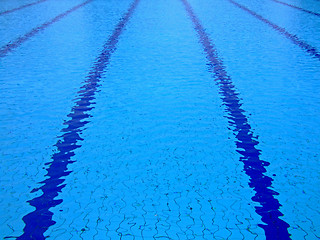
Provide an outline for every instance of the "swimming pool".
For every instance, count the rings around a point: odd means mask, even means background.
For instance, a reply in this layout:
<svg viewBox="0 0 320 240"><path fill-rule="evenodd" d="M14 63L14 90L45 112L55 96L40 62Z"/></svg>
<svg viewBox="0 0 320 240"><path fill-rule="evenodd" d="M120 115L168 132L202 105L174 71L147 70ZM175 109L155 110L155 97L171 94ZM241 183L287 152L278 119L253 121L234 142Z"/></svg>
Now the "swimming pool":
<svg viewBox="0 0 320 240"><path fill-rule="evenodd" d="M0 2L0 33L1 135L0 139L1 153L1 238L12 239L270 239L320 239L319 187L320 165L319 161L320 101L318 94L320 87L320 3L316 0L301 1L255 0L68 0L14 1L4 0Z"/></svg>

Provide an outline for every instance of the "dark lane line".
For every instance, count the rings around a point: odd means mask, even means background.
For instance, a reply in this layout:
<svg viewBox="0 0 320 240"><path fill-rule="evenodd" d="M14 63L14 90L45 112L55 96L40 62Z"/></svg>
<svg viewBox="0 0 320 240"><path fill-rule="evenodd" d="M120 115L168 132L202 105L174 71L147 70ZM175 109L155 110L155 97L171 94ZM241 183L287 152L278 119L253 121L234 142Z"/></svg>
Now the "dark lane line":
<svg viewBox="0 0 320 240"><path fill-rule="evenodd" d="M116 49L116 45L129 20L138 4L140 0L135 0L130 6L126 13L123 15L105 44L102 51L89 72L83 85L78 93L79 97L71 111L67 116L72 119L65 122L66 127L60 131L64 134L59 136L59 140L55 145L57 152L53 154L51 161L45 164L49 165L47 169L46 179L39 183L43 184L40 188L34 189L31 192L42 191L42 195L27 202L36 210L24 216L23 220L25 224L24 233L16 239L35 239L39 240L47 238L43 235L51 225L55 224L52 218L54 214L49 209L62 203L63 199L56 199L66 184L63 184L65 180L64 177L68 176L71 171L67 171L68 165L74 162L71 158L75 155L74 150L82 146L78 142L84 140L79 136L84 130L84 126L89 123L88 118L91 117L89 113L95 103L93 102L105 69L109 63L112 54ZM5 238L13 238L11 235Z"/></svg>
<svg viewBox="0 0 320 240"><path fill-rule="evenodd" d="M14 12L22 9L25 8L41 3L46 1L48 0L39 0L39 1L27 4L13 9L2 12L0 12L0 16Z"/></svg>
<svg viewBox="0 0 320 240"><path fill-rule="evenodd" d="M244 172L250 177L249 186L256 192L252 199L253 201L258 203L262 206L255 206L256 213L260 215L264 224L259 224L260 227L264 229L267 240L284 240L291 239L287 229L290 225L279 218L282 214L279 209L281 205L274 196L280 194L271 189L273 179L265 175L266 168L270 163L260 159L260 150L256 147L259 143L253 135L252 129L245 114L245 112L241 107L241 103L232 80L226 71L222 61L219 57L215 46L210 39L204 28L201 24L187 0L181 0L184 5L187 12L193 23L205 52L210 70L214 75L215 80L220 90L219 93L228 113L229 124L233 127L236 137L237 152L241 154L240 160L244 165Z"/></svg>
<svg viewBox="0 0 320 240"><path fill-rule="evenodd" d="M311 56L320 60L320 53L316 48L301 40L295 35L290 33L284 28L278 26L255 12L240 4L232 0L227 0L236 6L250 14L268 25L278 32L283 35L288 39L311 55Z"/></svg>
<svg viewBox="0 0 320 240"><path fill-rule="evenodd" d="M69 14L75 11L89 3L94 0L88 0L72 8L48 21L41 25L33 29L27 33L8 43L0 48L0 58L5 56L23 43L31 38L41 31L45 29L54 23L57 22L68 15Z"/></svg>
<svg viewBox="0 0 320 240"><path fill-rule="evenodd" d="M318 13L304 9L303 8L292 5L278 0L271 0L273 1L283 5L288 6L295 9L311 14L316 16L320 17L320 13Z"/></svg>

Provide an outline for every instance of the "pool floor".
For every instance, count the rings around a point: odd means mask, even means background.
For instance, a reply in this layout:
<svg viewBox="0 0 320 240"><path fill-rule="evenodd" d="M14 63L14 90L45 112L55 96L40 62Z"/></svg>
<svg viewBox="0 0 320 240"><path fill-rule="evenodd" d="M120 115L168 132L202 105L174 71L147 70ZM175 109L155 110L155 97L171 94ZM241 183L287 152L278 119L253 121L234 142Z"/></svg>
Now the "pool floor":
<svg viewBox="0 0 320 240"><path fill-rule="evenodd" d="M320 2L315 0L69 0L1 0L0 5L0 124L0 178L1 184L0 213L0 239L112 239L256 239L280 240L291 239L320 239L320 157Z"/></svg>

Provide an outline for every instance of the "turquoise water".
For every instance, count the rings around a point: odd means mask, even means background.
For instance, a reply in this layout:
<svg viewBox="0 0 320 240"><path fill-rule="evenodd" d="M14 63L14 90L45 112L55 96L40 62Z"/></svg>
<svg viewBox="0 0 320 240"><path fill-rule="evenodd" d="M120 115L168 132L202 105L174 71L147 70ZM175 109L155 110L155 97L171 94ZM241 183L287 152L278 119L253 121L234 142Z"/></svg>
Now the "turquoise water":
<svg viewBox="0 0 320 240"><path fill-rule="evenodd" d="M92 0L67 13L67 11L86 1L47 0L6 14L1 13L34 2L1 0L0 4L0 52L1 130L0 145L1 159L0 238L13 239L183 239L320 239L319 191L320 183L319 139L320 131L320 60L266 23L227 0L188 0L195 20L182 0L141 0L134 5L130 0ZM237 2L320 51L320 18L316 16L270 0L237 0ZM248 171L248 163L241 158L249 155L253 140L258 151L258 162L266 162L265 171L259 167L257 172L273 180L269 185ZM241 107L227 108L232 103L222 94L227 85L219 83L219 74L212 69L210 57L220 60L234 87L227 89L235 106ZM320 14L320 1L285 0L288 3ZM240 152L239 142L244 128L238 127L244 116L250 129L244 142L246 155ZM265 218L279 211L278 219L282 225L272 224ZM87 106L91 107L77 116L74 109ZM61 153L72 154L68 161L60 160ZM272 210L259 211L259 206L272 206ZM216 52L207 51L213 45ZM204 43L207 36L211 44ZM202 28L196 27L197 19ZM90 96L90 105L85 96ZM252 185L255 181L262 185Z"/></svg>

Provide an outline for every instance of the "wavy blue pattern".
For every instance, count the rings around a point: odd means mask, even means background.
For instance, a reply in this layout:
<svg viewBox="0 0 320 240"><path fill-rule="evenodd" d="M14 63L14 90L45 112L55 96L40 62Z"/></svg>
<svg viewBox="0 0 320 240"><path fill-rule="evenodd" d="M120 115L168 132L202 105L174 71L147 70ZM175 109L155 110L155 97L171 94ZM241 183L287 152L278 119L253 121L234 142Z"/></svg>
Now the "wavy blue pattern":
<svg viewBox="0 0 320 240"><path fill-rule="evenodd" d="M5 56L19 46L29 39L45 29L54 23L57 22L71 13L91 2L93 0L89 0L77 5L70 9L65 12L62 13L50 20L34 28L30 31L22 36L21 36L16 39L11 41L5 45L0 48L0 58Z"/></svg>
<svg viewBox="0 0 320 240"><path fill-rule="evenodd" d="M289 32L284 28L279 26L272 22L255 12L240 4L239 3L232 0L229 0L231 3L255 17L261 21L265 23L281 34L285 36L287 39L291 40L294 44L298 46L302 49L304 50L313 57L319 60L320 60L320 53L317 49L306 42L302 40L297 36Z"/></svg>
<svg viewBox="0 0 320 240"><path fill-rule="evenodd" d="M94 65L90 71L84 84L79 92L79 99L75 104L70 114L68 115L71 119L65 122L66 127L60 131L64 133L60 138L56 145L58 151L52 157L52 161L47 163L48 167L46 175L47 179L41 182L43 186L32 191L42 190L43 194L29 201L30 205L37 209L23 217L25 224L24 233L16 239L45 239L44 232L55 223L52 219L53 214L49 209L60 204L64 200L60 199L55 199L65 186L63 177L68 176L71 172L66 170L68 165L74 162L71 158L76 154L72 151L82 146L77 143L83 139L80 136L84 126L90 121L87 120L90 116L88 112L93 108L95 96L98 89L100 80L103 74L105 69L109 63L111 55L116 49L116 45L121 34L139 2L139 0L135 0L116 26L112 34L104 46Z"/></svg>
<svg viewBox="0 0 320 240"><path fill-rule="evenodd" d="M254 137L249 123L244 111L241 106L240 100L231 79L226 72L225 67L222 61L219 57L216 49L198 18L195 14L190 4L185 0L181 0L184 5L186 10L194 25L194 27L197 32L209 62L209 66L220 89L221 98L226 108L228 115L229 123L234 129L237 141L236 140L237 152L243 156L239 159L244 165L244 171L250 178L249 186L256 192L252 200L261 204L261 207L256 207L256 213L262 217L262 221L266 224L260 224L258 225L264 229L267 239L273 240L277 239L281 240L290 239L290 235L288 231L289 224L279 218L279 217L283 216L279 209L281 205L277 199L273 196L280 194L270 189L273 179L265 175L266 168L270 163L260 159L260 150L256 147L259 143Z"/></svg>

